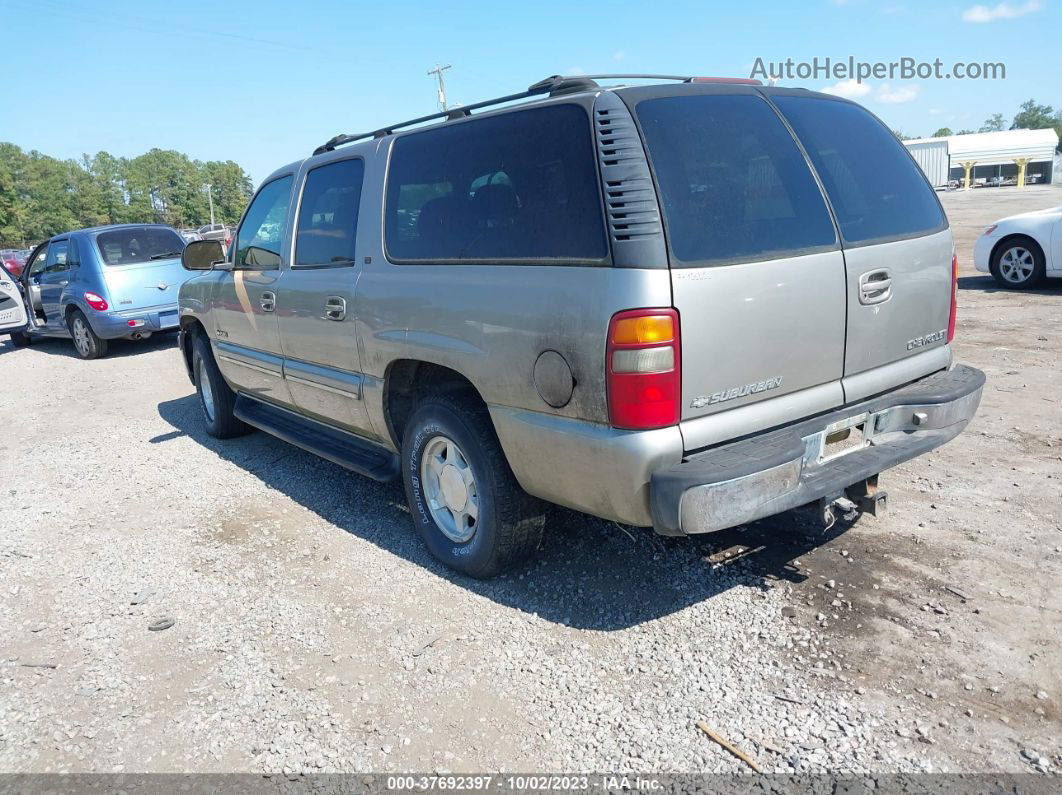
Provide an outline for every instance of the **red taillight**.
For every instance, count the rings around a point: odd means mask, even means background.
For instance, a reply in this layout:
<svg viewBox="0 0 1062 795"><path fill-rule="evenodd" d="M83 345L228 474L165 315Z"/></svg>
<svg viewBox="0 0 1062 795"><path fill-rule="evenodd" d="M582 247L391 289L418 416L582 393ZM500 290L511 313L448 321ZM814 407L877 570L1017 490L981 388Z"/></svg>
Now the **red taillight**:
<svg viewBox="0 0 1062 795"><path fill-rule="evenodd" d="M109 306L106 300L97 294L92 292L84 292L84 298L86 302L93 310L100 311L106 311L109 307Z"/></svg>
<svg viewBox="0 0 1062 795"><path fill-rule="evenodd" d="M632 430L648 430L677 424L680 418L680 401L681 393L679 316L673 308L632 310L617 313L610 321L606 351L607 388L610 422L613 427Z"/></svg>
<svg viewBox="0 0 1062 795"><path fill-rule="evenodd" d="M956 328L957 300L957 286L958 268L957 255L953 255L952 266L951 294L950 312L947 333L947 343L951 343L954 339Z"/></svg>

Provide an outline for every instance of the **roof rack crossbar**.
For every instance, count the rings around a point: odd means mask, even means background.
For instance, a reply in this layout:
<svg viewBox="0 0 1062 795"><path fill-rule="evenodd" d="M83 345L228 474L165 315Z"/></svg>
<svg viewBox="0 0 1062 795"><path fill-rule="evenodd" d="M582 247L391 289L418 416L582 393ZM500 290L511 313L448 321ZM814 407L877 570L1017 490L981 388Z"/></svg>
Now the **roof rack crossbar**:
<svg viewBox="0 0 1062 795"><path fill-rule="evenodd" d="M470 104L386 126L374 131L358 134L336 136L314 150L314 155L334 150L337 146L368 138L379 138L390 134L395 130L439 119L450 120L470 115L471 111L490 106L523 99L550 92L557 82L564 79L556 76L535 84L524 91Z"/></svg>
<svg viewBox="0 0 1062 795"><path fill-rule="evenodd" d="M693 82L701 78L689 76L630 73L626 74L612 74L574 75L553 75L531 85L527 90L446 110L390 125L376 130L359 134L345 134L337 135L314 150L314 155L332 151L338 146L364 139L385 137L396 130L436 120L452 120L468 116L474 110L544 94L554 96L575 91L589 90L597 87L596 79L637 79L670 80L685 82ZM722 81L726 78L712 78Z"/></svg>

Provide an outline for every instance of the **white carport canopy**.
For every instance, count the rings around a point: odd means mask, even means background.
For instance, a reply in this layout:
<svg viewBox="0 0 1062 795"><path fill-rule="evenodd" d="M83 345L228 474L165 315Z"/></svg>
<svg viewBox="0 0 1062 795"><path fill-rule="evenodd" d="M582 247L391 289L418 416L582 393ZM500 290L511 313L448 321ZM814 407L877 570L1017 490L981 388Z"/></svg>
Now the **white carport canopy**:
<svg viewBox="0 0 1062 795"><path fill-rule="evenodd" d="M977 133L936 138L916 139L903 142L908 145L938 141L947 141L952 167L957 166L962 162L975 161L978 166L1013 164L1015 158L1028 158L1032 162L1052 160L1059 138L1054 129L1020 130Z"/></svg>

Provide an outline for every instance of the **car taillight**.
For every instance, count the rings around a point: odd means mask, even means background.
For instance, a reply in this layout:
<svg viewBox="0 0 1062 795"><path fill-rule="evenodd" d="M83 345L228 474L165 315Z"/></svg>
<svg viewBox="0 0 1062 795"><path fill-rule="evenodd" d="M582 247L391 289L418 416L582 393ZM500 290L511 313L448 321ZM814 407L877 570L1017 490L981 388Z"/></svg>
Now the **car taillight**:
<svg viewBox="0 0 1062 795"><path fill-rule="evenodd" d="M958 268L957 255L953 255L952 266L951 295L950 312L947 333L947 343L951 343L954 339L956 327L957 299L957 284Z"/></svg>
<svg viewBox="0 0 1062 795"><path fill-rule="evenodd" d="M648 430L677 424L680 418L681 381L680 376L680 340L679 317L674 308L630 310L618 313L610 320L606 353L607 390L610 422L613 427L632 430Z"/></svg>
<svg viewBox="0 0 1062 795"><path fill-rule="evenodd" d="M97 311L106 311L109 307L109 306L106 300L94 292L84 292L84 298L87 304L93 309Z"/></svg>

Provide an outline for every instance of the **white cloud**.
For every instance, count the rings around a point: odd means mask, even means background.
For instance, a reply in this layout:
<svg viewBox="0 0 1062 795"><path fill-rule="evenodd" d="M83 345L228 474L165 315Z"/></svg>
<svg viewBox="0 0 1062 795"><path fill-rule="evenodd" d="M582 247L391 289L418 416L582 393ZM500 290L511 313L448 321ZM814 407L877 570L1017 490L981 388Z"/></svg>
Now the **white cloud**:
<svg viewBox="0 0 1062 795"><path fill-rule="evenodd" d="M1041 0L1028 0L1024 4L1016 5L1006 2L1002 2L995 6L975 5L965 10L962 15L962 19L969 23L987 23L1002 19L1014 19L1038 11L1043 7Z"/></svg>
<svg viewBox="0 0 1062 795"><path fill-rule="evenodd" d="M847 79L822 89L822 92L839 96L850 99L854 99L868 94L871 90L871 86L866 83L862 83L858 82L854 79Z"/></svg>
<svg viewBox="0 0 1062 795"><path fill-rule="evenodd" d="M899 104L909 102L915 100L918 96L920 92L920 88L917 84L905 86L894 87L888 83L884 83L878 88L876 96L877 100L883 103L890 104Z"/></svg>
<svg viewBox="0 0 1062 795"><path fill-rule="evenodd" d="M626 51L621 51L614 52L612 56L613 60L618 62L624 60L627 55Z"/></svg>

